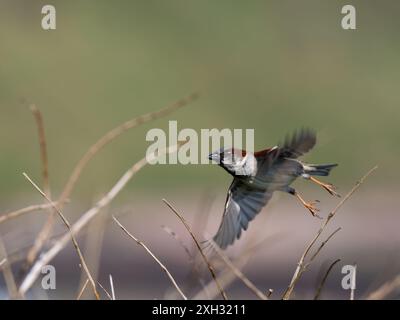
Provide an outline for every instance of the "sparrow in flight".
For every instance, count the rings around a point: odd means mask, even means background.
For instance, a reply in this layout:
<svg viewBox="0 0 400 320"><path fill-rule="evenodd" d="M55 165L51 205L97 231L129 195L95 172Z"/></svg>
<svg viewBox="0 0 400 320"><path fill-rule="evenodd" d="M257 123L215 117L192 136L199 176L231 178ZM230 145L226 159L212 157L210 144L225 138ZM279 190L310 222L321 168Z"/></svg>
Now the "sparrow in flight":
<svg viewBox="0 0 400 320"><path fill-rule="evenodd" d="M233 176L233 180L229 188L221 224L213 240L222 250L241 237L242 230L247 230L248 225L268 202L275 191L283 191L295 196L301 203L313 216L317 216L316 202L306 202L294 188L290 186L299 176L319 185L332 195L339 196L333 185L319 181L313 176L328 176L332 168L338 164L326 164L318 165L301 162L298 158L312 149L316 143L316 136L314 132L308 129L303 129L294 133L291 138L287 137L282 146L275 146L271 148L253 153L233 148L223 148L210 154L209 159L215 162Z"/></svg>

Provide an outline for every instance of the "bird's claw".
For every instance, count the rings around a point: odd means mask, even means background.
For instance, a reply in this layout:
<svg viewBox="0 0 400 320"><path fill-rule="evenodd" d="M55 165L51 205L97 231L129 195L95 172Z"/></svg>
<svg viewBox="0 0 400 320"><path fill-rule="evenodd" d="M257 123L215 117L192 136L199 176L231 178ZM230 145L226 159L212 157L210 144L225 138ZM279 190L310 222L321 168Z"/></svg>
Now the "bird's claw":
<svg viewBox="0 0 400 320"><path fill-rule="evenodd" d="M341 197L339 193L336 192L337 189L333 184L329 183L326 183L322 184L322 187L328 192L332 195L334 196Z"/></svg>
<svg viewBox="0 0 400 320"><path fill-rule="evenodd" d="M304 207L309 210L311 214L315 217L319 217L320 218L318 214L316 213L319 211L321 211L314 205L320 201L317 200L315 201L313 201L308 203L304 203Z"/></svg>

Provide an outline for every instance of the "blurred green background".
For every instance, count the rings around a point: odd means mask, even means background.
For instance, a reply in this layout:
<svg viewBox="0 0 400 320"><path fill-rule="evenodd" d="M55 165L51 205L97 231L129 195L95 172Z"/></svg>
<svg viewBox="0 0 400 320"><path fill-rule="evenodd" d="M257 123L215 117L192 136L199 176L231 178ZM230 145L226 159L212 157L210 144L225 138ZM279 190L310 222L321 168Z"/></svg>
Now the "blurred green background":
<svg viewBox="0 0 400 320"><path fill-rule="evenodd" d="M202 94L199 100L169 116L129 131L98 155L84 173L73 196L87 198L106 191L129 166L144 155L149 143L145 141L146 132L153 127L168 128L168 120L177 120L179 128L255 128L256 150L276 144L288 132L302 126L310 126L319 132L319 144L307 158L313 162L336 162L340 164L330 181L342 186L352 183L376 163L381 167L368 184L370 188L397 188L399 151L400 83L399 1L350 1L357 8L357 31L346 31L341 28L341 7L349 1L182 1L0 1L0 7L0 200L16 199L28 193L36 194L20 174L25 170L36 180L40 180L40 162L36 127L28 107L32 102L42 110L45 119L50 162L50 177L54 195L59 193L73 167L89 146L108 130L135 116L159 109L194 91L200 90ZM129 185L129 189L146 192L166 189L215 188L223 192L229 178L224 171L212 166L188 165L146 167ZM52 31L41 30L41 7L50 3L57 9L57 29Z"/></svg>

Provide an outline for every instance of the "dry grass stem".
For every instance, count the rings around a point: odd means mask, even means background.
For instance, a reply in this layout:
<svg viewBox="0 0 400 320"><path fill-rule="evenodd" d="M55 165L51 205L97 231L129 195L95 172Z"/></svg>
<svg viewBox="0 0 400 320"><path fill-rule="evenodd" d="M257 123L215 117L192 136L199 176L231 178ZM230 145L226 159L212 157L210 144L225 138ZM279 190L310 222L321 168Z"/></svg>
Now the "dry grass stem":
<svg viewBox="0 0 400 320"><path fill-rule="evenodd" d="M14 276L12 271L11 266L8 260L6 248L5 247L2 239L0 236L0 267L3 272L4 277L9 296L10 300L11 299L23 298L23 296L18 294L18 291Z"/></svg>
<svg viewBox="0 0 400 320"><path fill-rule="evenodd" d="M113 215L114 220L123 231L139 245L143 247L146 251L157 263L161 268L167 275L176 289L184 300L187 300L187 298L180 288L171 274L168 270L152 252L143 242L139 240L128 231Z"/></svg>
<svg viewBox="0 0 400 320"><path fill-rule="evenodd" d="M386 298L391 294L400 288L400 275L395 276L392 280L388 281L382 285L377 289L371 293L365 298L368 300L382 300Z"/></svg>
<svg viewBox="0 0 400 320"><path fill-rule="evenodd" d="M375 166L364 175L346 195L329 214L323 222L321 226L314 237L310 242L306 248L299 261L291 281L288 287L284 293L283 298L285 300L289 299L292 293L295 286L299 280L303 272L304 272L305 260L309 253L312 248L326 227L337 212L343 205L354 193L363 183L370 174L378 168ZM338 230L330 236L333 236ZM316 251L320 252L320 249ZM313 258L315 258L315 254Z"/></svg>
<svg viewBox="0 0 400 320"><path fill-rule="evenodd" d="M318 300L319 298L326 281L328 277L328 276L333 268L337 263L341 261L340 259L337 259L330 265L325 274L322 280L317 289L316 293L314 297L314 300Z"/></svg>
<svg viewBox="0 0 400 320"><path fill-rule="evenodd" d="M87 278L84 284L79 292L77 297L76 300L80 300L89 282L89 278L88 280Z"/></svg>
<svg viewBox="0 0 400 320"><path fill-rule="evenodd" d="M189 261L193 261L194 259L194 258L190 250L180 237L173 231L170 227L162 225L161 228L175 240L184 250L188 256L189 257Z"/></svg>
<svg viewBox="0 0 400 320"><path fill-rule="evenodd" d="M72 191L84 169L93 157L107 145L119 136L130 129L134 128L147 122L166 116L174 111L187 105L198 98L198 93L192 93L192 94L175 102L175 103L157 111L142 115L129 120L108 132L92 145L78 162L74 168L58 200L58 206L61 211L65 203ZM32 263L51 233L54 222L54 215L50 215L48 219L39 233L34 246L29 253L29 262Z"/></svg>
<svg viewBox="0 0 400 320"><path fill-rule="evenodd" d="M245 266L252 255L260 249L265 250L266 242L271 243L273 239L277 239L276 235L271 236L267 236L262 240L254 244L253 241L250 241L239 258L235 259L234 264L239 270ZM213 278L211 281L205 285L203 289L194 295L193 300L205 299L204 293L207 293L207 297L210 299L213 299L220 294L219 290L216 288ZM225 288L231 284L237 277L230 268L227 267L219 273L218 280L221 285Z"/></svg>
<svg viewBox="0 0 400 320"><path fill-rule="evenodd" d="M86 234L84 242L81 245L85 259L90 270L94 280L97 281L100 268L100 263L103 244L104 233L108 222L109 213L108 208L104 208L88 226L85 233ZM80 284L79 287L86 281L87 277L85 271L81 270ZM93 298L91 291L86 291L82 298L83 299L88 299Z"/></svg>
<svg viewBox="0 0 400 320"><path fill-rule="evenodd" d="M315 259L322 249L327 243L335 234L341 230L341 227L340 227L335 230L328 236L326 240L322 241L320 245L313 255L311 257L309 260L310 261L306 264L305 265L304 269L308 268L308 267L313 261Z"/></svg>
<svg viewBox="0 0 400 320"><path fill-rule="evenodd" d="M260 240L256 243L256 237L254 234L250 237L245 246L241 251L239 257L234 260L233 263L237 269L241 270L245 266L249 260L257 251L261 249L265 250L267 246L273 243L276 244L282 237L282 233L278 233L269 235ZM204 286L204 290L200 291L194 296L193 300L205 299L204 294L207 291L207 298L212 299L219 295L219 291L216 288L212 279L209 283ZM218 277L219 281L224 288L228 287L237 277L228 266L220 272Z"/></svg>
<svg viewBox="0 0 400 320"><path fill-rule="evenodd" d="M37 205L33 205L13 211L4 214L0 216L0 224L12 219L16 218L22 215L35 211L43 210L51 208L53 205L57 205L57 202L53 202L51 203L41 204Z"/></svg>
<svg viewBox="0 0 400 320"><path fill-rule="evenodd" d="M38 131L39 142L42 167L43 189L49 198L50 196L50 191L49 174L48 163L47 146L45 134L44 123L42 115L39 109L35 105L31 105L30 108L33 115L35 119Z"/></svg>
<svg viewBox="0 0 400 320"><path fill-rule="evenodd" d="M227 296L219 282L212 266L205 255L204 252L195 236L191 230L190 226L188 225L186 221L183 217L166 199L162 199L162 200L175 214L181 221L191 236L194 242L209 270L214 281L224 300L227 300Z"/></svg>
<svg viewBox="0 0 400 320"><path fill-rule="evenodd" d="M110 285L111 291L112 300L116 300L114 287L112 275L110 273L109 277L110 281Z"/></svg>
<svg viewBox="0 0 400 320"><path fill-rule="evenodd" d="M103 197L91 208L80 216L80 217L71 228L70 232L73 236L82 231L93 218L97 216L99 212L111 202L124 188L134 175L138 172L148 163L146 157L136 163L124 173L124 174L116 183L107 194ZM41 268L52 260L70 241L70 234L67 233L55 242L51 248L42 254L34 264L20 285L19 292L24 293L30 288L41 273ZM176 152L181 145L185 143L185 141L179 144L162 150L156 155L155 153L149 155L150 160L157 158L165 153L169 153Z"/></svg>
<svg viewBox="0 0 400 320"><path fill-rule="evenodd" d="M88 268L82 253L76 239L74 235L71 231L71 226L70 224L61 211L54 204L53 208L58 214L68 229L70 234L71 239L80 259L82 266L85 271L90 282L92 286L93 291L97 300L101 299L97 291L95 282ZM47 196L33 181L26 173L23 173L24 176L34 187L49 203L53 203L52 202Z"/></svg>
<svg viewBox="0 0 400 320"><path fill-rule="evenodd" d="M241 270L234 265L234 264L222 251L212 240L209 240L211 245L212 245L213 249L224 262L233 273L243 282L245 286L249 288L259 299L264 300L268 300L268 297L260 290L245 276Z"/></svg>
<svg viewBox="0 0 400 320"><path fill-rule="evenodd" d="M100 282L97 282L100 287L105 293L107 296L109 300L113 300L111 295Z"/></svg>
<svg viewBox="0 0 400 320"><path fill-rule="evenodd" d="M85 154L79 161L75 167L64 188L59 199L61 206L71 193L83 170L92 158L108 144L128 130L148 122L165 116L180 108L184 107L198 98L198 93L192 93L192 94L175 102L171 105L157 111L142 115L133 119L129 120L108 132L89 148Z"/></svg>
<svg viewBox="0 0 400 320"><path fill-rule="evenodd" d="M47 147L44 125L42 114L38 108L32 104L30 108L35 120L38 131L39 142L40 150L40 156L42 165L42 169L43 189L48 198L51 199L51 192L50 188L49 175ZM36 258L37 254L41 249L50 235L51 235L52 227L54 221L55 211L49 208L49 214L48 218L43 227L38 234L31 249L29 251L27 255L27 265L30 266Z"/></svg>

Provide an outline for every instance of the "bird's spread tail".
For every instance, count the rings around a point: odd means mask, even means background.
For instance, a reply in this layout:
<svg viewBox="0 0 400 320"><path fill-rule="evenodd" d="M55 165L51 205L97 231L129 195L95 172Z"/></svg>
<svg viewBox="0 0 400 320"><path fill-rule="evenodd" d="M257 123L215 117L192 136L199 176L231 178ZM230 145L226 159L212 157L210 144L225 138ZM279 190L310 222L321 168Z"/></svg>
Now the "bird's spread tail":
<svg viewBox="0 0 400 320"><path fill-rule="evenodd" d="M336 167L339 164L328 164L318 165L312 164L308 164L304 166L305 170L306 173L310 175L317 176L328 176L332 168Z"/></svg>

